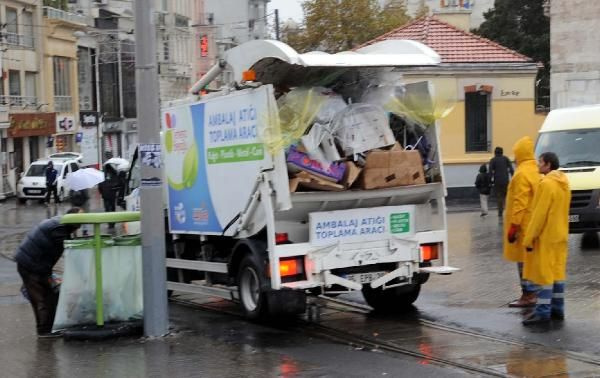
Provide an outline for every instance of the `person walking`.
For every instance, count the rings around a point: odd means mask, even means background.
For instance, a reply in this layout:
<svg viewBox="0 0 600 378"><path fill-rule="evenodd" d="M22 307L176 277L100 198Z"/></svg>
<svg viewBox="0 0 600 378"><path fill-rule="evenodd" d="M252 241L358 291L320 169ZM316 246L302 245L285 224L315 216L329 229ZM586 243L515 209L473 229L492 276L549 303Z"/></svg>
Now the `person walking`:
<svg viewBox="0 0 600 378"><path fill-rule="evenodd" d="M116 211L116 201L119 188L119 183L117 173L113 168L106 164L105 169L105 175L106 179L98 185L98 188L102 197L104 206L105 212L112 212ZM114 223L109 223L109 228L114 228Z"/></svg>
<svg viewBox="0 0 600 378"><path fill-rule="evenodd" d="M506 200L506 216L504 220L503 245L503 255L506 260L517 263L521 289L521 298L509 303L509 307L530 307L535 306L537 287L523 278L523 271L527 258L525 247L523 243L523 234L529 223L531 216L533 199L541 178L535 158L533 140L529 137L523 137L514 144L513 151L517 166L515 174L509 185Z"/></svg>
<svg viewBox="0 0 600 378"><path fill-rule="evenodd" d="M71 224L60 224L60 216L45 220L29 232L18 247L15 257L18 272L22 279L24 288L33 309L35 317L38 337L52 337L51 333L58 301L58 294L52 286L51 280L53 267L62 255L64 250L63 241L70 239L79 226ZM66 212L70 214L82 212L81 208L73 207Z"/></svg>
<svg viewBox="0 0 600 378"><path fill-rule="evenodd" d="M525 326L547 323L552 319L560 321L564 320L564 298L568 244L569 225L568 221L571 193L568 179L564 173L558 170L559 162L557 155L551 152L546 152L541 155L538 161L539 170L544 176L541 181L533 201L531 220L525 232L523 243L526 247L528 255L523 274L524 278L542 287L537 294L537 304L533 313L522 321Z"/></svg>
<svg viewBox="0 0 600 378"><path fill-rule="evenodd" d="M46 168L45 172L46 184L46 196L45 200L46 204L50 204L50 197L52 193L55 203L61 203L58 197L57 188L58 171L54 167L52 161L49 161Z"/></svg>
<svg viewBox="0 0 600 378"><path fill-rule="evenodd" d="M495 147L495 156L489 161L489 169L491 177L498 208L498 216L502 218L504 208L507 189L510 178L514 173L512 165L509 159L503 155L503 147Z"/></svg>
<svg viewBox="0 0 600 378"><path fill-rule="evenodd" d="M482 164L479 169L479 173L476 178L475 185L480 195L481 215L483 217L488 215L488 202L489 196L491 192L491 180L487 170L486 164Z"/></svg>

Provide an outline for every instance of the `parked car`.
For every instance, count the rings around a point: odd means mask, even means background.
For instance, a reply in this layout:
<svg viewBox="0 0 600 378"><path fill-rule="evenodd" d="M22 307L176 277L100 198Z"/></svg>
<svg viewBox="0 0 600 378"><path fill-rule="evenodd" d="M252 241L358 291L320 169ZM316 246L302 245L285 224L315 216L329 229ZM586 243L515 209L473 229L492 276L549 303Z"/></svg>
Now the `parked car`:
<svg viewBox="0 0 600 378"><path fill-rule="evenodd" d="M21 176L17 184L17 196L20 203L24 203L29 199L36 199L41 201L45 198L46 192L46 185L45 172L48 162L51 160L58 173L57 186L57 192L60 200L62 201L68 197L69 189L66 178L71 173L80 169L80 165L78 161L74 159L60 159L44 159L33 162Z"/></svg>

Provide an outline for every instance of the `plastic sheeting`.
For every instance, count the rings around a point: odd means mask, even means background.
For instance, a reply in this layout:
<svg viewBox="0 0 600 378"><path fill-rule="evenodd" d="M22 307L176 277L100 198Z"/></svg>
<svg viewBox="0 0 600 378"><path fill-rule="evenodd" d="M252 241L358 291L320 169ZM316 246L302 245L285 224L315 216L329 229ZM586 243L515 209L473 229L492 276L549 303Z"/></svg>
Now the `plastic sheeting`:
<svg viewBox="0 0 600 378"><path fill-rule="evenodd" d="M142 317L143 305L141 244L139 235L132 235L103 240L102 257L102 267L104 318L105 322L126 321ZM59 330L78 325L96 324L95 268L94 243L93 239L77 239L65 242L63 282L60 289L60 293L53 330Z"/></svg>
<svg viewBox="0 0 600 378"><path fill-rule="evenodd" d="M302 137L318 115L322 105L328 98L324 95L320 94L317 90L309 88L297 88L280 97L277 102L277 107L271 105L269 114L264 115L263 119L264 125L261 129L261 138L265 144L269 152L274 155L284 150Z"/></svg>
<svg viewBox="0 0 600 378"><path fill-rule="evenodd" d="M431 82L425 81L397 86L380 86L371 88L365 92L361 100L363 102L382 106L387 111L413 122L426 126L432 125L437 120L446 117L453 109L456 103L456 89L450 86L446 87L441 85L434 86Z"/></svg>

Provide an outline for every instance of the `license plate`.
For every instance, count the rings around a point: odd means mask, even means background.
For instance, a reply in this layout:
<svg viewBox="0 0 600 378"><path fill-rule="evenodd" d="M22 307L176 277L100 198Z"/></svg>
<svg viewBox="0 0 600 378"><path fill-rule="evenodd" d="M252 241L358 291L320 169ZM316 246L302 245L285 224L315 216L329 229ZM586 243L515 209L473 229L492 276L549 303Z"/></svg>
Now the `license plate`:
<svg viewBox="0 0 600 378"><path fill-rule="evenodd" d="M579 214L575 214L573 215L569 215L569 223L574 223L579 222Z"/></svg>
<svg viewBox="0 0 600 378"><path fill-rule="evenodd" d="M41 194L41 190L29 190L29 193L32 194Z"/></svg>
<svg viewBox="0 0 600 378"><path fill-rule="evenodd" d="M364 284L369 283L387 274L387 272L369 272L367 273L348 274L345 278L352 281L357 283Z"/></svg>

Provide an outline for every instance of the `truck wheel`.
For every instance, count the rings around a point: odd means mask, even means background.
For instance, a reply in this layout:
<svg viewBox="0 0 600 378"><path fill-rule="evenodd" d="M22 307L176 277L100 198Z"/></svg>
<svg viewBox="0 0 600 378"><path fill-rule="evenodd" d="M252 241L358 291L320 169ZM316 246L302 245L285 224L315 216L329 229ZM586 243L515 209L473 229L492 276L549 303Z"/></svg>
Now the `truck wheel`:
<svg viewBox="0 0 600 378"><path fill-rule="evenodd" d="M18 201L19 203L24 205L25 203L26 205L27 199L25 198L18 198Z"/></svg>
<svg viewBox="0 0 600 378"><path fill-rule="evenodd" d="M241 307L246 317L253 320L261 318L268 313L267 306L266 296L264 288L265 282L264 268L261 264L257 262L257 257L251 254L244 257L240 263L237 278L238 291Z"/></svg>
<svg viewBox="0 0 600 378"><path fill-rule="evenodd" d="M372 307L377 311L382 312L399 312L408 310L412 304L415 302L419 295L421 286L420 284L411 284L384 290L381 288L372 289L369 285L364 285L362 291L364 297L368 305Z"/></svg>

